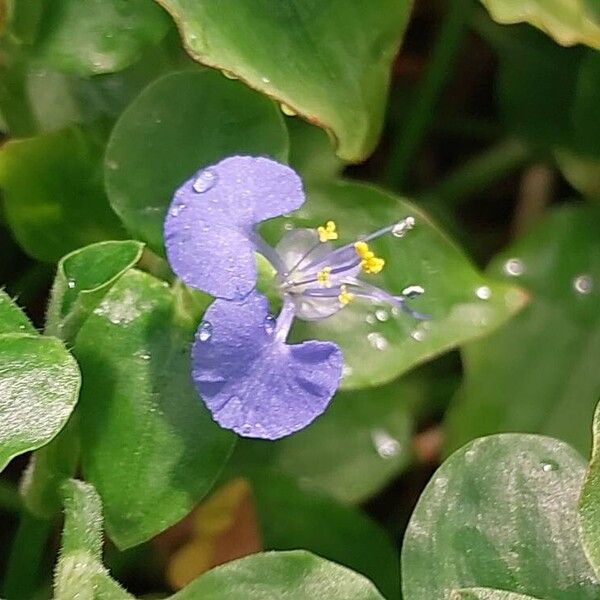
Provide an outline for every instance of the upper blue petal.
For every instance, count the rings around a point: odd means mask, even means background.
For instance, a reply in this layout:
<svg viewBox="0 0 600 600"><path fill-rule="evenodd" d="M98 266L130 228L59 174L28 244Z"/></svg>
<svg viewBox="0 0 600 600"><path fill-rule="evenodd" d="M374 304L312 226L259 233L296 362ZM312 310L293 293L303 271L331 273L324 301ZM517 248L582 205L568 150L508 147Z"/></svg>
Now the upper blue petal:
<svg viewBox="0 0 600 600"><path fill-rule="evenodd" d="M252 290L256 283L255 248L253 240L254 228L261 221L288 213L300 207L305 199L301 180L291 168L264 157L233 156L199 171L177 190L165 220L164 235L168 260L175 273L187 284L217 297L229 299L240 298Z"/></svg>
<svg viewBox="0 0 600 600"><path fill-rule="evenodd" d="M329 342L309 341L293 346L277 339L273 330L274 323L269 317L267 299L254 291L241 301L215 300L206 312L192 349L193 379L200 394L215 419L220 425L246 437L277 439L304 428L325 410L338 387L342 373L343 357L337 345Z"/></svg>

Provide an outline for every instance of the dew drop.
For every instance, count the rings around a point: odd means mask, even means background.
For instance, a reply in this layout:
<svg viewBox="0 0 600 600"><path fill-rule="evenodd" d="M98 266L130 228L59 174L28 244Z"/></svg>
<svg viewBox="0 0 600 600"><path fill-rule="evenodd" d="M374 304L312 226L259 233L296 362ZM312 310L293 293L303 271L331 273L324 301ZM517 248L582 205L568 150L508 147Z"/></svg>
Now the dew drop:
<svg viewBox="0 0 600 600"><path fill-rule="evenodd" d="M288 105L284 103L280 103L280 107L282 112L287 116L288 116L292 117L297 115L297 113L293 108Z"/></svg>
<svg viewBox="0 0 600 600"><path fill-rule="evenodd" d="M199 193L203 193L209 190L216 184L218 177L217 173L210 169L204 169L199 175L193 184L193 188L195 192Z"/></svg>
<svg viewBox="0 0 600 600"><path fill-rule="evenodd" d="M242 424L241 430L242 434L247 434L251 432L252 428L253 427L249 424L244 424L243 426Z"/></svg>
<svg viewBox="0 0 600 600"><path fill-rule="evenodd" d="M590 275L582 274L573 279L573 287L576 292L583 295L587 295L591 293L593 288L593 281Z"/></svg>
<svg viewBox="0 0 600 600"><path fill-rule="evenodd" d="M510 258L505 262L503 269L506 274L510 276L516 277L520 276L524 273L525 269L523 262L518 258Z"/></svg>
<svg viewBox="0 0 600 600"><path fill-rule="evenodd" d="M386 349L388 345L387 339L381 334L377 332L372 332L367 335L367 338L372 347L376 349L381 351Z"/></svg>
<svg viewBox="0 0 600 600"><path fill-rule="evenodd" d="M376 320L376 317L372 314L368 314L365 318L366 322L371 325L375 324Z"/></svg>
<svg viewBox="0 0 600 600"><path fill-rule="evenodd" d="M483 300L487 300L491 298L492 294L492 293L491 289L487 286L481 286L476 289L475 293L477 297Z"/></svg>
<svg viewBox="0 0 600 600"><path fill-rule="evenodd" d="M293 228L293 224L290 222L286 222L284 225L284 229L287 231L291 231Z"/></svg>
<svg viewBox="0 0 600 600"><path fill-rule="evenodd" d="M377 309L375 312L375 316L378 321L382 322L386 322L389 318L389 313L384 309Z"/></svg>
<svg viewBox="0 0 600 600"><path fill-rule="evenodd" d="M373 429L371 432L371 438L374 448L381 458L386 459L390 459L396 457L401 450L401 445L399 441L393 437L384 429Z"/></svg>
<svg viewBox="0 0 600 600"><path fill-rule="evenodd" d="M344 364L342 368L342 377L348 377L352 375L353 373L353 368L346 364Z"/></svg>
<svg viewBox="0 0 600 600"><path fill-rule="evenodd" d="M272 334L275 329L276 325L276 320L274 316L272 315L268 315L265 317L264 324L264 328L267 334Z"/></svg>
<svg viewBox="0 0 600 600"><path fill-rule="evenodd" d="M262 83L267 84L269 84L271 81L268 77L264 76L261 78Z"/></svg>
<svg viewBox="0 0 600 600"><path fill-rule="evenodd" d="M411 338L416 341L420 342L424 340L426 336L425 332L421 329L414 329L410 334Z"/></svg>
<svg viewBox="0 0 600 600"><path fill-rule="evenodd" d="M175 217L177 217L180 213L186 207L185 204L178 204L180 205L175 205L171 210L171 215Z"/></svg>
<svg viewBox="0 0 600 600"><path fill-rule="evenodd" d="M414 217L410 216L400 221L395 225L393 226L392 230L392 234L396 237L401 238L409 231L414 227L415 221Z"/></svg>
<svg viewBox="0 0 600 600"><path fill-rule="evenodd" d="M559 468L558 464L554 461L546 461L541 463L541 467L544 472L546 472L557 471Z"/></svg>
<svg viewBox="0 0 600 600"><path fill-rule="evenodd" d="M69 278L67 282L67 284L68 288L73 289L76 287L76 283L74 279L70 278Z"/></svg>
<svg viewBox="0 0 600 600"><path fill-rule="evenodd" d="M139 355L141 359L146 361L150 359L151 358L150 354L147 353L143 353Z"/></svg>
<svg viewBox="0 0 600 600"><path fill-rule="evenodd" d="M239 79L236 74L231 71L224 69L221 72L226 78L231 80L235 80Z"/></svg>
<svg viewBox="0 0 600 600"><path fill-rule="evenodd" d="M119 165L117 161L111 160L107 160L106 162L106 166L111 170L117 170L119 167Z"/></svg>
<svg viewBox="0 0 600 600"><path fill-rule="evenodd" d="M205 342L209 341L212 336L213 330L212 324L208 321L202 321L198 331L198 338L201 342Z"/></svg>

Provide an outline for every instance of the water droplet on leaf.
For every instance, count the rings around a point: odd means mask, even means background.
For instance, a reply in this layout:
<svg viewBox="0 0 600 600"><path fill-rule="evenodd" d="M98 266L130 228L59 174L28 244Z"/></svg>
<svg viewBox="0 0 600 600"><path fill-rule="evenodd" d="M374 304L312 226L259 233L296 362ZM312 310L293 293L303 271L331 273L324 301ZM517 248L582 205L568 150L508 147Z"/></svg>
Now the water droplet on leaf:
<svg viewBox="0 0 600 600"><path fill-rule="evenodd" d="M559 468L558 464L554 461L546 461L542 462L541 466L543 471L546 472L555 471L559 469Z"/></svg>
<svg viewBox="0 0 600 600"><path fill-rule="evenodd" d="M573 287L576 292L580 294L585 295L590 294L593 288L593 281L591 276L583 274L576 277L573 281Z"/></svg>
<svg viewBox="0 0 600 600"><path fill-rule="evenodd" d="M515 277L521 276L525 270L523 262L517 258L512 258L507 260L503 268L504 271L507 275Z"/></svg>
<svg viewBox="0 0 600 600"><path fill-rule="evenodd" d="M378 321L383 322L387 321L389 318L389 313L384 309L378 309L375 311L375 315Z"/></svg>
<svg viewBox="0 0 600 600"><path fill-rule="evenodd" d="M383 350L387 348L388 342L386 338L381 334L377 332L372 332L367 335L367 338L372 347L378 350Z"/></svg>
<svg viewBox="0 0 600 600"><path fill-rule="evenodd" d="M398 455L401 449L401 445L399 441L393 437L384 429L373 429L371 432L371 438L376 451L382 459L391 459Z"/></svg>
<svg viewBox="0 0 600 600"><path fill-rule="evenodd" d="M491 298L492 294L492 293L491 289L487 286L481 286L476 289L475 293L477 297L483 300L487 300Z"/></svg>
<svg viewBox="0 0 600 600"><path fill-rule="evenodd" d="M67 284L70 289L74 289L76 287L76 283L74 279L69 278L67 282Z"/></svg>

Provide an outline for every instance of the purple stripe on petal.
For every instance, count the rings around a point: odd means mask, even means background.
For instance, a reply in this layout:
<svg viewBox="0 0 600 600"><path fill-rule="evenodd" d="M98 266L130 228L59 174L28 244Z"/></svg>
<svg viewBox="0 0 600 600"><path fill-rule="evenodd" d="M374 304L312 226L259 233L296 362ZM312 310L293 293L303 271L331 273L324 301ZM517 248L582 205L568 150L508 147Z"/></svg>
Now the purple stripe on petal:
<svg viewBox="0 0 600 600"><path fill-rule="evenodd" d="M199 171L176 191L165 221L164 234L167 256L174 271L185 283L215 296L230 299L240 298L252 290L256 282L254 254L256 249L252 239L254 227L261 221L290 212L300 207L304 201L304 194L300 178L292 169L267 158L242 156L234 156Z"/></svg>
<svg viewBox="0 0 600 600"><path fill-rule="evenodd" d="M277 340L269 319L267 298L253 291L242 301L216 300L205 313L204 325L200 327L192 350L193 378L198 391L215 419L220 425L246 437L277 439L304 428L325 410L339 385L343 362L341 350L331 342L309 341L293 346ZM210 329L210 337L205 334Z"/></svg>

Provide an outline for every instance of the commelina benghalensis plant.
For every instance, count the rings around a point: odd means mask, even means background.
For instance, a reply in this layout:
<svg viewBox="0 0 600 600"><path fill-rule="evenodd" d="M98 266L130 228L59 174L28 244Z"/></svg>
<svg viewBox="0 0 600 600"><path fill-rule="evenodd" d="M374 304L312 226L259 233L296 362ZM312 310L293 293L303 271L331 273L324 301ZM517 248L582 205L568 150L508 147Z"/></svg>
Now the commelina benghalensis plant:
<svg viewBox="0 0 600 600"><path fill-rule="evenodd" d="M267 158L234 155L199 171L176 191L165 221L165 242L169 261L175 273L188 285L215 297L198 329L192 351L192 377L198 392L216 421L222 426L246 437L278 439L304 428L325 410L340 384L343 366L342 352L334 342L311 340L296 344L286 343L294 319L322 321L352 302L364 300L388 304L419 319L427 317L407 306L407 300L424 292L422 287L413 285L395 294L375 286L358 277L379 273L385 266L385 261L370 249L369 242L385 234L401 237L415 225L414 217L407 217L341 247L334 247L331 242L338 239L336 222L329 221L316 229L294 229L286 231L275 247L269 246L256 229L261 222L297 210L305 200L302 182L294 170ZM268 299L256 290L257 276L255 253L261 254L275 269L275 289L283 303L277 318L270 314Z"/></svg>

